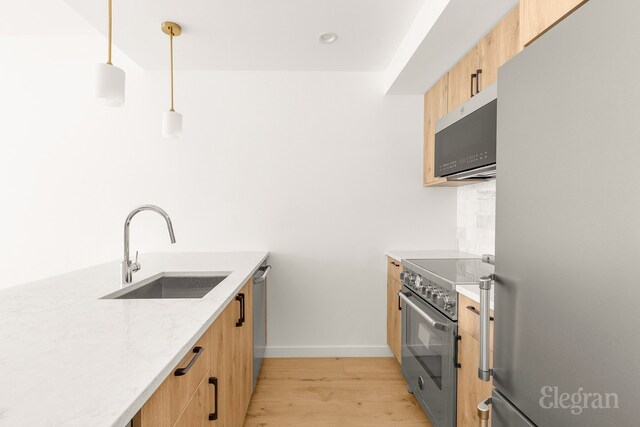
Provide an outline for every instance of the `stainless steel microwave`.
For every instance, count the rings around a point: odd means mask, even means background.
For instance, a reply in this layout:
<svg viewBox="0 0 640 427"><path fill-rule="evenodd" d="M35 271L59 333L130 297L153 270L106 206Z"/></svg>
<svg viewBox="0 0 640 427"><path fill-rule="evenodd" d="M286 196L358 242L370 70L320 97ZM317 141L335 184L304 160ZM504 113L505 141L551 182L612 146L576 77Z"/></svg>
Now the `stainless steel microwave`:
<svg viewBox="0 0 640 427"><path fill-rule="evenodd" d="M477 94L465 103L440 119L436 123L434 167L436 176L452 180L483 180L495 178L496 174L496 141L497 119L497 84L493 84Z"/></svg>

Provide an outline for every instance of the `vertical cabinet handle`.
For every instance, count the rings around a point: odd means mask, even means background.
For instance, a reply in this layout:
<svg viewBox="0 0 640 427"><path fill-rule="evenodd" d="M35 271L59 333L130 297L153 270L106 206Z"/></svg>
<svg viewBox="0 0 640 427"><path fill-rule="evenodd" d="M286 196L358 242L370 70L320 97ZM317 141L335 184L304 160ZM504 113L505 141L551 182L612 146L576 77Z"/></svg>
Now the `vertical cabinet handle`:
<svg viewBox="0 0 640 427"><path fill-rule="evenodd" d="M475 95L474 90L474 79L478 78L476 73L472 73L474 74L471 74L470 87L470 97L472 97Z"/></svg>
<svg viewBox="0 0 640 427"><path fill-rule="evenodd" d="M401 303L401 299L399 295L398 296L398 310L400 310L401 312L402 308Z"/></svg>
<svg viewBox="0 0 640 427"><path fill-rule="evenodd" d="M174 373L175 376L182 376L186 374L188 372L204 350L204 348L202 347L195 347L193 350L194 355L193 357L186 367L182 368L178 368Z"/></svg>
<svg viewBox="0 0 640 427"><path fill-rule="evenodd" d="M458 342L462 340L462 336L458 335L455 336L454 345L454 366L457 368L461 368L461 364L458 358L459 346Z"/></svg>
<svg viewBox="0 0 640 427"><path fill-rule="evenodd" d="M242 327L244 322L245 322L245 295L244 293L240 293L235 297L236 301L238 301L240 305L240 315L238 320L236 323L236 327Z"/></svg>
<svg viewBox="0 0 640 427"><path fill-rule="evenodd" d="M479 90L480 84L480 80L482 72L482 69L477 69L476 72L476 94L480 92L480 88Z"/></svg>
<svg viewBox="0 0 640 427"><path fill-rule="evenodd" d="M213 385L214 387L214 412L209 414L208 418L210 421L214 421L218 419L218 378L216 377L210 377L209 380L209 384Z"/></svg>

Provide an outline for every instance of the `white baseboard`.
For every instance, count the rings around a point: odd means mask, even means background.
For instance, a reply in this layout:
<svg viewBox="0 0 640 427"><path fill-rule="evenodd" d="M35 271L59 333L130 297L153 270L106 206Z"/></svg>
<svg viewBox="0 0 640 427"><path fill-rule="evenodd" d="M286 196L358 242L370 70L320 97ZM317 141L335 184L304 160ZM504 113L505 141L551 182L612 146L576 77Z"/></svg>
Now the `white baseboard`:
<svg viewBox="0 0 640 427"><path fill-rule="evenodd" d="M392 353L388 346L341 346L335 347L319 346L297 347L273 346L266 347L265 358L305 357L391 357Z"/></svg>

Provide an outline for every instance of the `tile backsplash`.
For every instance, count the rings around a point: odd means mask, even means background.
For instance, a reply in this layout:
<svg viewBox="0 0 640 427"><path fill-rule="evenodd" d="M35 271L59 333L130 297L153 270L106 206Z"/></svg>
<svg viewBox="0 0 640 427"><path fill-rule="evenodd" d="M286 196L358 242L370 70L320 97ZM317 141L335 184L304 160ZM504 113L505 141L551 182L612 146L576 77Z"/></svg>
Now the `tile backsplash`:
<svg viewBox="0 0 640 427"><path fill-rule="evenodd" d="M458 250L475 254L495 254L495 221L496 199L496 181L492 180L488 182L459 187L457 191L457 244Z"/></svg>

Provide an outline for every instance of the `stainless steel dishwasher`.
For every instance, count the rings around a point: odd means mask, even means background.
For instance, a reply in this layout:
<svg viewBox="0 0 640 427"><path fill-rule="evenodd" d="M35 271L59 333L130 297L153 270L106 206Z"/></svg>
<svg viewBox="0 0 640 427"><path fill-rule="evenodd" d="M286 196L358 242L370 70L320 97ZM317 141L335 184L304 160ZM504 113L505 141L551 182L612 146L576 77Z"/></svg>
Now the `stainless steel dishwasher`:
<svg viewBox="0 0 640 427"><path fill-rule="evenodd" d="M267 277L272 267L267 264L267 259L265 261L253 276L253 317L254 321L253 340L254 344L253 355L253 388L255 388L264 357L267 337L267 325L266 321L267 309Z"/></svg>

